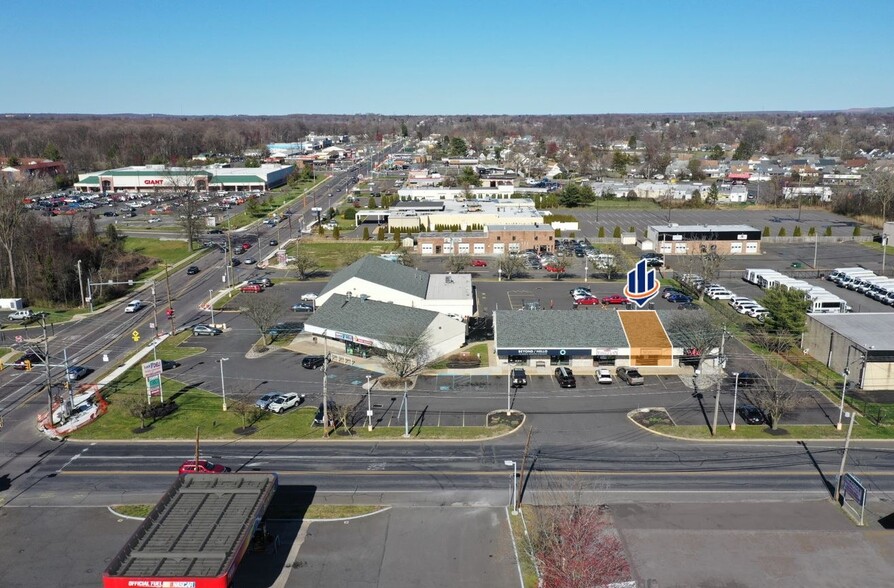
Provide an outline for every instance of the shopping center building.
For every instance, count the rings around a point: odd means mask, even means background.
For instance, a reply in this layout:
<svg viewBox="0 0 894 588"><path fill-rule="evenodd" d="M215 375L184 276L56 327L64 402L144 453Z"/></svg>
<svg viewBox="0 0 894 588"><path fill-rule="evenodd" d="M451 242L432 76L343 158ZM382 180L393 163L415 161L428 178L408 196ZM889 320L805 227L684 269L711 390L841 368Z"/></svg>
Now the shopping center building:
<svg viewBox="0 0 894 588"><path fill-rule="evenodd" d="M691 311L618 310L582 309L576 310L523 311L499 310L494 312L495 351L500 363L537 367L559 366L584 367L596 367L635 366L649 373L675 373L686 355L686 343L681 335L664 328L674 315Z"/></svg>
<svg viewBox="0 0 894 588"><path fill-rule="evenodd" d="M133 166L102 171L79 174L79 180L73 185L76 191L95 193L129 192L134 193L149 193L190 189L197 192L220 191L265 191L285 184L294 167L290 165L263 164L259 167L251 168L235 168L211 166L196 168L171 167L159 165Z"/></svg>

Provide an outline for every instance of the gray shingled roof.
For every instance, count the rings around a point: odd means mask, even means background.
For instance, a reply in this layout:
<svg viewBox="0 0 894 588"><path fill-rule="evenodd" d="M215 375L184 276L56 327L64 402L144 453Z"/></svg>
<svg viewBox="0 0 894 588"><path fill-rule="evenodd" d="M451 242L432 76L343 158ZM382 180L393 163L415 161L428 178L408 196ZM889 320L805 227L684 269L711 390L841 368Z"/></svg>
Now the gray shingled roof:
<svg viewBox="0 0 894 588"><path fill-rule="evenodd" d="M573 348L608 347L627 347L627 342L616 310L572 310L510 311L495 311L494 331L496 348L558 347Z"/></svg>
<svg viewBox="0 0 894 588"><path fill-rule="evenodd" d="M336 273L323 290L321 295L329 292L354 277L391 288L419 298L424 299L428 288L429 276L427 272L404 266L398 262L389 261L373 255L368 255Z"/></svg>
<svg viewBox="0 0 894 588"><path fill-rule="evenodd" d="M497 348L522 348L537 347L548 348L629 347L616 309L588 309L573 310L511 311L495 311L495 343ZM692 313L694 311L676 310L656 311L663 326L676 314ZM667 333L674 347L684 347L684 342L673 333Z"/></svg>
<svg viewBox="0 0 894 588"><path fill-rule="evenodd" d="M439 314L437 312L355 297L349 297L337 294L332 296L312 314L306 322L306 326L348 333L371 339L382 339L394 334L410 332L423 332Z"/></svg>

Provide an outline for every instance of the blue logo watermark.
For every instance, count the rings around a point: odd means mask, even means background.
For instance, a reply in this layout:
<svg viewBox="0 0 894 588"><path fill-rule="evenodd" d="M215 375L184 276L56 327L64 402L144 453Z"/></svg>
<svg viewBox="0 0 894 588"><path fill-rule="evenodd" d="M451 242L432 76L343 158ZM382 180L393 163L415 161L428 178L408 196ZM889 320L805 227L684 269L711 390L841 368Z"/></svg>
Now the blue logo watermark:
<svg viewBox="0 0 894 588"><path fill-rule="evenodd" d="M627 283L623 292L625 296L641 308L657 295L660 289L660 284L657 279L655 270L649 267L646 259L642 259L637 262L636 266L627 273Z"/></svg>

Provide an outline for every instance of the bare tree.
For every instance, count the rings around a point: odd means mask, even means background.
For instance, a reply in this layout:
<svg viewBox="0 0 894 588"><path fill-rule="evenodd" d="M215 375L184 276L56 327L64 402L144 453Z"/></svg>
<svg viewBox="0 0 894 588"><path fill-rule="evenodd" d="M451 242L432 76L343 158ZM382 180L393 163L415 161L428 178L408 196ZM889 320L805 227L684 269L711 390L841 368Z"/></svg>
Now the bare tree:
<svg viewBox="0 0 894 588"><path fill-rule="evenodd" d="M288 263L288 267L295 269L298 274L299 279L304 280L315 273L320 267L316 257L307 251L305 247L298 245L293 259Z"/></svg>
<svg viewBox="0 0 894 588"><path fill-rule="evenodd" d="M722 343L723 331L712 320L706 312L687 312L673 314L665 323L665 329L668 335L674 343L680 342L690 351L691 357L698 357L697 367L700 368L706 357Z"/></svg>
<svg viewBox="0 0 894 588"><path fill-rule="evenodd" d="M405 247L401 247L395 251L399 256L397 262L407 267L417 267L419 263L418 256L407 248Z"/></svg>
<svg viewBox="0 0 894 588"><path fill-rule="evenodd" d="M798 388L798 382L785 376L781 369L782 363L779 359L769 358L763 358L763 376L748 395L752 402L765 413L770 422L771 429L777 430L782 419L804 401L804 395Z"/></svg>
<svg viewBox="0 0 894 588"><path fill-rule="evenodd" d="M241 309L243 315L250 319L258 329L263 339L264 346L269 344L268 336L268 331L276 322L281 313L281 309L283 304L281 297L274 295L265 296L259 293L248 296Z"/></svg>
<svg viewBox="0 0 894 588"><path fill-rule="evenodd" d="M400 379L404 379L423 370L433 360L429 334L426 329L422 329L409 325L405 325L391 333L383 340L383 347L385 352L384 363Z"/></svg>
<svg viewBox="0 0 894 588"><path fill-rule="evenodd" d="M464 270L471 262L471 258L468 254L458 253L447 257L444 262L445 267L449 272L458 273Z"/></svg>
<svg viewBox="0 0 894 588"><path fill-rule="evenodd" d="M869 195L873 202L877 203L881 210L882 223L887 222L888 209L894 197L894 173L884 169L875 169L867 175L865 182Z"/></svg>
<svg viewBox="0 0 894 588"><path fill-rule="evenodd" d="M335 404L334 418L338 419L336 424L340 423L343 429L352 437L353 433L355 405L348 402L344 402Z"/></svg>
<svg viewBox="0 0 894 588"><path fill-rule="evenodd" d="M574 256L563 252L557 252L556 255L555 260L547 264L547 266L552 266L555 271L554 272L557 281L561 279L561 278L574 263Z"/></svg>
<svg viewBox="0 0 894 588"><path fill-rule="evenodd" d="M601 253L603 256L597 257L594 263L594 268L601 269L604 273L607 280L613 280L627 272L633 265L631 258L621 247L613 244L609 244L601 247Z"/></svg>
<svg viewBox="0 0 894 588"><path fill-rule="evenodd" d="M140 429L146 429L145 421L147 416L147 410L149 406L145 398L138 392L137 394L125 396L121 400L122 405L127 414L135 418L140 419Z"/></svg>
<svg viewBox="0 0 894 588"><path fill-rule="evenodd" d="M509 280L521 273L525 266L525 261L523 257L518 255L514 255L510 253L504 253L499 260L499 269L502 270L502 276Z"/></svg>
<svg viewBox="0 0 894 588"><path fill-rule="evenodd" d="M14 254L16 242L22 238L22 227L28 212L23 203L26 197L48 190L49 186L46 182L37 180L27 180L23 182L14 182L5 180L3 175L0 175L0 244L6 253L10 283L10 289L14 297L19 295L19 285L17 280L16 265L17 260Z"/></svg>
<svg viewBox="0 0 894 588"><path fill-rule="evenodd" d="M246 430L264 417L266 413L266 411L254 403L249 391L242 389L236 389L229 394L231 399L228 405L230 410L241 418L242 422L242 429Z"/></svg>
<svg viewBox="0 0 894 588"><path fill-rule="evenodd" d="M209 177L204 176L202 172L188 168L181 168L167 167L165 173L167 181L174 193L175 200L178 204L179 222L181 229L186 237L189 251L193 250L194 242L200 238L204 225L204 216L201 211L201 202L198 197L197 184L207 191Z"/></svg>

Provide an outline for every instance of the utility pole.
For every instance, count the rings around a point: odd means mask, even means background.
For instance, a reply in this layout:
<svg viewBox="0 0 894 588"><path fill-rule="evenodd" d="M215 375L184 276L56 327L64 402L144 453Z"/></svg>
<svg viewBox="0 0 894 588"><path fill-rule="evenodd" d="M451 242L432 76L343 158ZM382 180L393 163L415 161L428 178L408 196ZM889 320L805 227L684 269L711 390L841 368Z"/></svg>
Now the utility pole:
<svg viewBox="0 0 894 588"><path fill-rule="evenodd" d="M85 297L83 281L82 276L82 261L78 259L77 264L77 268L79 285L81 298L81 308L85 307Z"/></svg>
<svg viewBox="0 0 894 588"><path fill-rule="evenodd" d="M715 391L715 401L713 417L711 431L712 436L716 435L718 415L719 411L720 397L721 393L720 384L720 380L718 380Z"/></svg>
<svg viewBox="0 0 894 588"><path fill-rule="evenodd" d="M69 401L73 408L74 407L73 396L73 387L68 377L68 372L69 366L67 356L67 349L63 349L64 373L65 380L64 383L65 387L68 389L69 395Z"/></svg>
<svg viewBox="0 0 894 588"><path fill-rule="evenodd" d="M153 322L155 333L155 345L153 345L153 360L157 360L157 352L156 350L158 342L158 329L157 302L155 285L154 281L151 286L151 291L153 298L153 302L152 306L153 310Z"/></svg>
<svg viewBox="0 0 894 588"><path fill-rule="evenodd" d="M407 387L407 383L405 379L404 384L404 393L403 397L404 417L405 432L403 437L407 438L409 437L408 414L408 404Z"/></svg>
<svg viewBox="0 0 894 588"><path fill-rule="evenodd" d="M836 487L834 498L835 502L838 503L840 496L840 490L850 442L853 426L854 424L856 411L852 410L850 414L850 420L848 428L841 462Z"/></svg>
<svg viewBox="0 0 894 588"><path fill-rule="evenodd" d="M53 398L51 382L50 361L48 347L48 339L46 327L46 316L41 316L42 329L44 345L44 360L45 370L48 401L48 417L50 426L54 425L53 414Z"/></svg>
<svg viewBox="0 0 894 588"><path fill-rule="evenodd" d="M327 439L328 435L329 420L328 411L328 391L327 387L328 379L328 366L330 359L328 348L328 330L324 330L324 362L322 367L323 377L323 437Z"/></svg>
<svg viewBox="0 0 894 588"><path fill-rule="evenodd" d="M174 333L174 316L169 279L168 265L169 264L165 263L165 279L166 283L167 295L168 307L166 313L169 319L170 323L170 334L173 335Z"/></svg>

